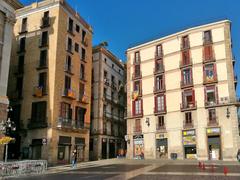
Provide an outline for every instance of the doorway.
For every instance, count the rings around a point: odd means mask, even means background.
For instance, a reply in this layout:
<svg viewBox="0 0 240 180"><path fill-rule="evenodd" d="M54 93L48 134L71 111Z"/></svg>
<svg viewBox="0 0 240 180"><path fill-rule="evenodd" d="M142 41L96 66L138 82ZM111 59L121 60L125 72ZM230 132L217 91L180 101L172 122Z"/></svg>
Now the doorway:
<svg viewBox="0 0 240 180"><path fill-rule="evenodd" d="M208 148L209 160L220 160L221 158L221 143L220 136L218 135L214 136L208 136Z"/></svg>

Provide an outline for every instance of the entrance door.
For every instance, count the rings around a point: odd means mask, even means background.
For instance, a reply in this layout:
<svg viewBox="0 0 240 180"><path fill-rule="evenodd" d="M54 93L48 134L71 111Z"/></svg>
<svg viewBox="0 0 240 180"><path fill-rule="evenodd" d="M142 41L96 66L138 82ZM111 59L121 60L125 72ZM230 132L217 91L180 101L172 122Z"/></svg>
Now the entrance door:
<svg viewBox="0 0 240 180"><path fill-rule="evenodd" d="M107 157L107 144L106 139L104 140L103 138L102 145L102 159L106 159Z"/></svg>
<svg viewBox="0 0 240 180"><path fill-rule="evenodd" d="M156 139L156 154L157 158L168 158L168 143L167 138L163 138L165 139Z"/></svg>
<svg viewBox="0 0 240 180"><path fill-rule="evenodd" d="M42 147L41 145L35 145L37 146L32 146L32 159L36 160L41 159Z"/></svg>
<svg viewBox="0 0 240 180"><path fill-rule="evenodd" d="M209 159L212 160L220 160L221 154L221 146L220 137L219 135L217 136L208 136L208 145Z"/></svg>
<svg viewBox="0 0 240 180"><path fill-rule="evenodd" d="M58 163L63 164L68 164L70 161L70 150L71 146L59 145L58 148Z"/></svg>
<svg viewBox="0 0 240 180"><path fill-rule="evenodd" d="M110 139L109 146L109 158L115 158L115 144L114 140L113 143Z"/></svg>

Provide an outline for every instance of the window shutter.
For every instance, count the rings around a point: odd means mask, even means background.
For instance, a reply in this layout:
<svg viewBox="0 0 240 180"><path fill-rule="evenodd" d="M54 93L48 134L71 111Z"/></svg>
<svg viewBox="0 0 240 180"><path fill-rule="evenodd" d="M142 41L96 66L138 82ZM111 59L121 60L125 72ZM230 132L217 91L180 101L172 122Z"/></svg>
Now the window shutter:
<svg viewBox="0 0 240 180"><path fill-rule="evenodd" d="M141 98L140 102L141 104L140 108L141 106L141 115L143 115L143 100Z"/></svg>
<svg viewBox="0 0 240 180"><path fill-rule="evenodd" d="M31 118L33 121L36 116L36 103L32 103L32 109Z"/></svg>
<svg viewBox="0 0 240 180"><path fill-rule="evenodd" d="M164 111L166 112L167 111L166 106L166 94L164 94Z"/></svg>
<svg viewBox="0 0 240 180"><path fill-rule="evenodd" d="M135 113L135 101L132 101L132 114L134 117Z"/></svg>
<svg viewBox="0 0 240 180"><path fill-rule="evenodd" d="M182 108L184 106L185 102L184 96L184 92L182 92Z"/></svg>
<svg viewBox="0 0 240 180"><path fill-rule="evenodd" d="M157 96L155 96L154 99L154 112L157 112L157 108L158 110L157 105Z"/></svg>
<svg viewBox="0 0 240 180"><path fill-rule="evenodd" d="M192 100L194 105L196 105L195 102L195 90L193 88L192 93Z"/></svg>
<svg viewBox="0 0 240 180"><path fill-rule="evenodd" d="M162 83L163 81L162 85L163 83L163 89L165 89L165 74L163 74L163 76Z"/></svg>
<svg viewBox="0 0 240 180"><path fill-rule="evenodd" d="M218 91L218 87L216 85L215 91L216 101L217 105L219 102Z"/></svg>
<svg viewBox="0 0 240 180"><path fill-rule="evenodd" d="M203 67L203 79L205 82L206 75L205 68L205 64Z"/></svg>
<svg viewBox="0 0 240 180"><path fill-rule="evenodd" d="M207 101L207 96L206 87L204 87L204 105Z"/></svg>
<svg viewBox="0 0 240 180"><path fill-rule="evenodd" d="M213 67L214 75L214 79L218 78L217 77L217 73L216 64L214 64Z"/></svg>

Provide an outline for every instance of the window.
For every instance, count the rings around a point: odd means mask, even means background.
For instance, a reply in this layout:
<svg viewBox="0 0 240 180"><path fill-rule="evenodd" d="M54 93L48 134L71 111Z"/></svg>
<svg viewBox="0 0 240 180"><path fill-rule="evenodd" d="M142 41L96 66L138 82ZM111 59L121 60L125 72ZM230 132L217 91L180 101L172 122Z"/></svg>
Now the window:
<svg viewBox="0 0 240 180"><path fill-rule="evenodd" d="M26 32L27 30L27 18L23 18L22 21L21 32Z"/></svg>
<svg viewBox="0 0 240 180"><path fill-rule="evenodd" d="M204 46L204 60L208 61L206 60L212 60L213 58L213 50L211 45L207 45L209 46Z"/></svg>
<svg viewBox="0 0 240 180"><path fill-rule="evenodd" d="M72 119L72 112L71 105L67 103L63 102L59 105L61 106L60 109L60 117L64 118L65 119Z"/></svg>
<svg viewBox="0 0 240 180"><path fill-rule="evenodd" d="M216 121L216 110L214 109L209 109L208 112L209 117L209 121L214 122Z"/></svg>
<svg viewBox="0 0 240 180"><path fill-rule="evenodd" d="M65 76L65 90L67 90L71 89L71 78L69 76Z"/></svg>
<svg viewBox="0 0 240 180"><path fill-rule="evenodd" d="M39 66L42 67L46 67L47 65L47 50L41 50L40 53L40 62Z"/></svg>
<svg viewBox="0 0 240 180"><path fill-rule="evenodd" d="M79 25L76 24L76 32L80 33L78 32L80 32L80 28Z"/></svg>
<svg viewBox="0 0 240 180"><path fill-rule="evenodd" d="M41 47L44 47L48 45L48 31L46 31L42 32L42 34L40 44Z"/></svg>
<svg viewBox="0 0 240 180"><path fill-rule="evenodd" d="M205 88L205 92L206 104L208 105L212 105L216 104L216 94L217 94L215 86L209 86Z"/></svg>
<svg viewBox="0 0 240 180"><path fill-rule="evenodd" d="M138 92L139 94L141 89L141 85L140 81L134 81L134 91Z"/></svg>
<svg viewBox="0 0 240 180"><path fill-rule="evenodd" d="M195 94L194 90L185 90L182 95L183 97L183 107L185 108L189 108L194 106L195 104Z"/></svg>
<svg viewBox="0 0 240 180"><path fill-rule="evenodd" d="M164 116L158 116L158 127L164 127L165 125L164 120Z"/></svg>
<svg viewBox="0 0 240 180"><path fill-rule="evenodd" d="M80 78L81 80L85 80L85 68L83 64L81 64L80 67Z"/></svg>
<svg viewBox="0 0 240 180"><path fill-rule="evenodd" d="M163 61L164 60L157 60L155 63L155 72L163 71L164 70Z"/></svg>
<svg viewBox="0 0 240 180"><path fill-rule="evenodd" d="M155 83L155 90L157 91L165 89L164 88L164 76L162 75L158 75L160 76L156 76L156 82L155 80L156 85Z"/></svg>
<svg viewBox="0 0 240 180"><path fill-rule="evenodd" d="M192 70L189 68L190 69L186 69L182 70L182 78L183 84L181 85L187 85L192 84Z"/></svg>
<svg viewBox="0 0 240 180"><path fill-rule="evenodd" d="M215 79L215 68L214 64L208 64L204 66L204 69L205 77L207 81L211 81Z"/></svg>
<svg viewBox="0 0 240 180"><path fill-rule="evenodd" d="M42 88L42 91L44 95L46 93L47 79L47 72L43 72L39 74L39 81L38 86Z"/></svg>
<svg viewBox="0 0 240 180"><path fill-rule="evenodd" d="M190 55L188 50L184 51L182 53L182 63L183 65L187 65L190 64Z"/></svg>
<svg viewBox="0 0 240 180"><path fill-rule="evenodd" d="M156 48L156 53L157 57L162 57L163 53L162 49L162 45L157 45Z"/></svg>
<svg viewBox="0 0 240 180"><path fill-rule="evenodd" d="M72 53L72 39L70 38L68 38L67 49L68 52Z"/></svg>
<svg viewBox="0 0 240 180"><path fill-rule="evenodd" d="M132 102L134 102L134 115L141 115L142 113L142 100L140 99Z"/></svg>
<svg viewBox="0 0 240 180"><path fill-rule="evenodd" d="M76 121L76 127L79 128L84 128L85 117L86 109L85 108L77 107L76 106L76 111L75 115Z"/></svg>
<svg viewBox="0 0 240 180"><path fill-rule="evenodd" d="M83 47L82 49L81 52L82 50L81 58L82 60L86 60L86 51Z"/></svg>
<svg viewBox="0 0 240 180"><path fill-rule="evenodd" d="M140 53L139 52L135 52L135 63L139 63L140 61Z"/></svg>
<svg viewBox="0 0 240 180"><path fill-rule="evenodd" d="M134 69L135 73L135 77L139 77L140 75L140 65L135 65Z"/></svg>
<svg viewBox="0 0 240 180"><path fill-rule="evenodd" d="M112 68L114 69L114 64L112 64Z"/></svg>
<svg viewBox="0 0 240 180"><path fill-rule="evenodd" d="M185 123L187 124L191 124L192 122L192 113L190 112L186 112L185 115Z"/></svg>
<svg viewBox="0 0 240 180"><path fill-rule="evenodd" d="M211 43L212 42L212 38L211 31L209 30L207 31L205 31L204 34L204 43Z"/></svg>
<svg viewBox="0 0 240 180"><path fill-rule="evenodd" d="M23 81L23 77L17 77L16 88L17 93L18 91L18 98L22 97Z"/></svg>
<svg viewBox="0 0 240 180"><path fill-rule="evenodd" d="M50 25L49 12L50 11L46 11L45 13L44 11L44 15L42 19L42 25L40 26L45 27L46 27Z"/></svg>
<svg viewBox="0 0 240 180"><path fill-rule="evenodd" d="M24 55L20 55L18 58L18 73L23 73L24 71L24 62L25 56Z"/></svg>
<svg viewBox="0 0 240 180"><path fill-rule="evenodd" d="M105 79L109 76L108 75L107 71L104 71L104 77Z"/></svg>
<svg viewBox="0 0 240 180"><path fill-rule="evenodd" d="M23 37L20 39L19 50L19 52L24 52L25 51L25 47L26 39L27 38Z"/></svg>
<svg viewBox="0 0 240 180"><path fill-rule="evenodd" d="M86 31L82 30L82 43L84 43L86 36Z"/></svg>
<svg viewBox="0 0 240 180"><path fill-rule="evenodd" d="M184 36L182 39L182 48L184 49L189 48L189 40L188 36Z"/></svg>
<svg viewBox="0 0 240 180"><path fill-rule="evenodd" d="M75 43L75 51L78 52L79 52L79 44L77 43Z"/></svg>
<svg viewBox="0 0 240 180"><path fill-rule="evenodd" d="M79 86L79 97L81 101L84 96L85 94L85 85L82 83L80 83Z"/></svg>
<svg viewBox="0 0 240 180"><path fill-rule="evenodd" d="M71 56L68 55L66 59L65 69L66 70L64 71L71 72L72 69Z"/></svg>
<svg viewBox="0 0 240 180"><path fill-rule="evenodd" d="M43 102L33 102L32 105L31 120L37 122L46 122L46 114L47 102L45 101L41 101Z"/></svg>
<svg viewBox="0 0 240 180"><path fill-rule="evenodd" d="M73 20L70 18L69 17L68 30L71 34L72 32L73 34Z"/></svg>
<svg viewBox="0 0 240 180"><path fill-rule="evenodd" d="M165 95L161 94L163 95L159 95L155 97L155 112L165 112Z"/></svg>
<svg viewBox="0 0 240 180"><path fill-rule="evenodd" d="M104 58L105 63L108 61L106 60L108 59Z"/></svg>

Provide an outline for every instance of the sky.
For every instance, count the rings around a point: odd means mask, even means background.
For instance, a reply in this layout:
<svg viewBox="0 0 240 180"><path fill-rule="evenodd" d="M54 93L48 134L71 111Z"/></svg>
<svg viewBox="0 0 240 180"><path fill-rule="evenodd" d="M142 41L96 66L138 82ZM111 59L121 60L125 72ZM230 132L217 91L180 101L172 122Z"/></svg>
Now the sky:
<svg viewBox="0 0 240 180"><path fill-rule="evenodd" d="M240 56L240 1L238 0L67 0L70 5L93 27L93 45L96 45L104 41L108 41L108 49L125 62L126 58L125 53L128 48L137 44L142 43L192 27L225 19L229 19L232 23L232 34L233 54L236 60L235 69L235 74L240 76L239 60ZM25 5L38 1L36 0L19 0ZM240 85L237 88L237 94L240 95Z"/></svg>

